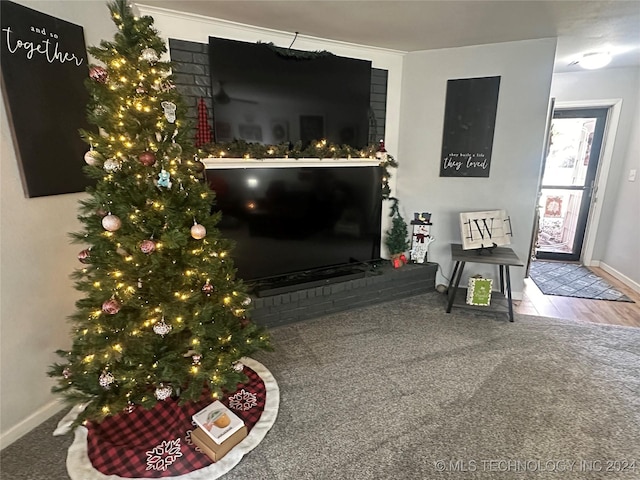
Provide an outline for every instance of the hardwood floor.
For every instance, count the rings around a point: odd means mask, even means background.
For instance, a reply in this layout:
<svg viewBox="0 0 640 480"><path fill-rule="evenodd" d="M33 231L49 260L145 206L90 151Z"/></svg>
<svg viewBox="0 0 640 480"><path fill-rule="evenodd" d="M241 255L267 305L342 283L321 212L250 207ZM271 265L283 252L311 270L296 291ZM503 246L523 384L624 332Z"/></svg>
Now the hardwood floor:
<svg viewBox="0 0 640 480"><path fill-rule="evenodd" d="M640 293L635 291L600 268L596 267L588 267L595 273L604 279L636 303L599 300L593 300L546 295L542 294L534 282L530 279L525 279L525 284L522 301L514 301L514 312L525 314L570 319L581 321L606 324L640 327Z"/></svg>

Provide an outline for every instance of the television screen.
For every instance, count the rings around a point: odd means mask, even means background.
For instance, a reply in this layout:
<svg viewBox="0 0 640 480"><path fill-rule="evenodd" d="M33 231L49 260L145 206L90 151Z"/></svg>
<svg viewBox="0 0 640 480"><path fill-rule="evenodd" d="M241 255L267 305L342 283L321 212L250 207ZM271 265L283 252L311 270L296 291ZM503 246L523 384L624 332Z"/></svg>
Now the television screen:
<svg viewBox="0 0 640 480"><path fill-rule="evenodd" d="M215 211L222 211L222 219L219 225L222 235L236 242L233 258L238 277L246 281L258 280L300 272L376 260L380 258L381 214L381 168L376 166L330 166L324 167L250 168L207 169L207 180L216 193Z"/></svg>
<svg viewBox="0 0 640 480"><path fill-rule="evenodd" d="M227 142L240 138L248 142L274 145L301 141L304 149L311 141L325 139L330 143L362 148L368 144L371 77L371 62L328 54L308 56L286 55L269 44L243 42L213 37L209 37L210 67L216 142Z"/></svg>

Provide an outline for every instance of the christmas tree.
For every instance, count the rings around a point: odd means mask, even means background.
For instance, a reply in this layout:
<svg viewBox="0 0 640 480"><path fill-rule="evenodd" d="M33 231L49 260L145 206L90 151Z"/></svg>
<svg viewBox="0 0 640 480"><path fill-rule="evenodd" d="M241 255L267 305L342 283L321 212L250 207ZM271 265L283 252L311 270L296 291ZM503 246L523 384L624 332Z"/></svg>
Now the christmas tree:
<svg viewBox="0 0 640 480"><path fill-rule="evenodd" d="M384 240L395 267L401 266L401 262L396 258L404 253L409 248L410 244L408 240L408 228L406 223L399 211L398 203L398 199L393 197L389 197L392 202L390 215L392 218L392 227L386 231L386 235Z"/></svg>
<svg viewBox="0 0 640 480"><path fill-rule="evenodd" d="M207 388L214 400L246 379L238 360L258 350L270 348L268 334L246 317L250 299L241 281L235 278L230 242L222 237L216 227L220 215L210 215L214 194L203 180L204 165L198 160L181 115L185 110L173 85L169 63L160 60L166 49L150 17L136 18L124 0L107 4L118 30L113 41L102 41L99 47L89 47L89 53L103 65L91 65L86 83L91 98L87 107L89 122L98 127L96 132L80 132L90 148L86 155L86 173L97 181L79 207L83 231L71 235L75 242L86 246L77 257L83 266L72 274L82 295L71 318L73 343L71 349L57 352L64 360L52 366L48 374L59 379L52 391L62 393L71 404L88 404L77 420L99 420L139 406L149 408L170 397L179 397L181 403L198 399Z"/></svg>

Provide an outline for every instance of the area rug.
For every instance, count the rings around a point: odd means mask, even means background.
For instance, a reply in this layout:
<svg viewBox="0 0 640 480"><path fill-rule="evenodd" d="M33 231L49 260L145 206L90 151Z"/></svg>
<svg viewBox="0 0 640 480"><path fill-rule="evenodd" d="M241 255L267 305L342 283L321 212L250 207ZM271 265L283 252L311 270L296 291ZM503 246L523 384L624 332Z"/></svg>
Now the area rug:
<svg viewBox="0 0 640 480"><path fill-rule="evenodd" d="M628 302L635 303L631 299L613 287L603 279L582 265L558 262L533 261L531 265L529 275L544 295L550 295L590 299Z"/></svg>
<svg viewBox="0 0 640 480"><path fill-rule="evenodd" d="M243 362L248 380L235 391L220 400L243 420L249 433L247 437L218 462L214 463L191 441L191 433L197 427L190 417L211 402L209 395L205 396L199 401L180 406L172 399L159 403L150 410L140 408L122 416L111 417L97 425L76 428L74 441L68 450L67 465L68 474L72 480L104 480L150 478L193 480L218 478L236 466L246 454L260 443L275 421L279 404L279 390L274 378L263 365L253 359L243 358ZM74 409L60 423L54 435L67 433L70 425L77 414L79 409Z"/></svg>

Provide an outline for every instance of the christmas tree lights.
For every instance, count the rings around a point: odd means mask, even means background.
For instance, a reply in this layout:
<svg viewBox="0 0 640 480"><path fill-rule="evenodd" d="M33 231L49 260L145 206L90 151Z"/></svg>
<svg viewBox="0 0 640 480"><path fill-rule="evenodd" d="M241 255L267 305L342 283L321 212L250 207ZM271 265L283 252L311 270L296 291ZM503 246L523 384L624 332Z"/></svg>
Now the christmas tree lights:
<svg viewBox="0 0 640 480"><path fill-rule="evenodd" d="M228 257L233 245L216 228L220 215L209 215L215 195L203 180L203 165L196 157L181 118L185 111L170 77L170 64L161 60L166 48L149 17L135 18L125 0L117 0L108 6L118 30L112 42L102 41L99 47L89 47L89 52L101 65L91 65L86 85L90 93L88 119L98 132L80 132L88 147L85 172L97 181L80 204L79 219L84 229L71 237L84 246L77 257L82 266L72 274L77 288L83 295L71 317L73 340L71 349L57 351L63 360L51 367L49 374L59 380L53 391L63 394L71 404L87 404L77 421L99 421L109 415L126 414L139 407L148 408L171 397L179 397L182 403L200 398L204 388L216 399L245 379L238 362L242 357L269 346L269 335L246 317L251 300L240 280L236 279L233 261Z"/></svg>

